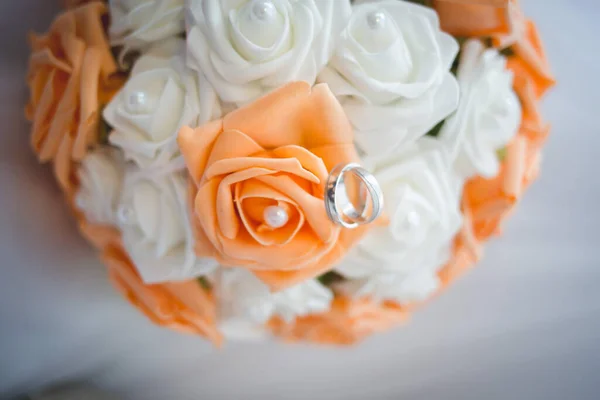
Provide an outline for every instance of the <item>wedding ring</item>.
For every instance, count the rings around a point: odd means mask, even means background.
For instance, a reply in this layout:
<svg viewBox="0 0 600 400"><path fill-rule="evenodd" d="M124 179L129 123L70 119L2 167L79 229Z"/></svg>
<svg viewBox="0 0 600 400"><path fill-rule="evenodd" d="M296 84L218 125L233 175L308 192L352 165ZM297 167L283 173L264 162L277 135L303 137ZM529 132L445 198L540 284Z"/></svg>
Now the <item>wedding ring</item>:
<svg viewBox="0 0 600 400"><path fill-rule="evenodd" d="M361 225L369 224L379 217L382 213L384 200L382 191L375 177L369 172L358 164L354 163L337 165L329 175L325 189L325 206L329 219L335 223L349 229L354 229ZM349 186L355 189L355 193L348 193ZM346 181L349 176L356 180L354 182Z"/></svg>

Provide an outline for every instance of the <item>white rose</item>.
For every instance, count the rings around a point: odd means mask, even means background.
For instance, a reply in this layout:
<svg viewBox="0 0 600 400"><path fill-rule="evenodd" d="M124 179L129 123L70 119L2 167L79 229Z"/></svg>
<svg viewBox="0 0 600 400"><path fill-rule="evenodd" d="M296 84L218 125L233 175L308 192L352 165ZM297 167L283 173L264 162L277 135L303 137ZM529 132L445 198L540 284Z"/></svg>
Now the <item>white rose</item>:
<svg viewBox="0 0 600 400"><path fill-rule="evenodd" d="M435 138L423 137L399 153L377 161L370 167L381 186L384 196L385 211L389 220L389 225L372 228L362 241L349 254L336 270L351 281L342 284L343 288L359 295L369 295L382 299L392 299L405 304L425 297L435 289L436 273L448 259L451 242L461 226L460 195L446 150Z"/></svg>
<svg viewBox="0 0 600 400"><path fill-rule="evenodd" d="M496 152L505 146L517 133L521 119L521 108L518 98L513 89L513 73L506 69L506 59L493 49L486 49L479 40L470 40L463 46L457 75L462 94L460 104L455 114L444 123L439 138L448 146L458 172L464 179L477 175L491 178L499 173L499 163Z"/></svg>
<svg viewBox="0 0 600 400"><path fill-rule="evenodd" d="M220 106L215 93L205 79L187 68L185 64L185 41L178 39L172 39L152 48L137 61L126 84L104 110L104 118L114 129L109 138L112 144L123 149L126 158L134 160L138 165L143 166L172 159L179 154L176 138L178 130L184 125L195 127L201 125L210 120L220 117Z"/></svg>
<svg viewBox="0 0 600 400"><path fill-rule="evenodd" d="M118 150L107 146L101 146L88 153L81 162L78 171L80 186L75 199L76 205L84 214L88 221L95 224L108 225L117 225L116 210L121 194L124 169L124 163L122 156Z"/></svg>
<svg viewBox="0 0 600 400"><path fill-rule="evenodd" d="M112 44L124 47L125 52L130 49L140 49L167 38L173 37L185 31L183 4L185 0L109 0L111 23L109 32Z"/></svg>
<svg viewBox="0 0 600 400"><path fill-rule="evenodd" d="M440 30L438 17L432 9L398 0L367 2L354 6L353 13L329 64L319 75L318 80L329 84L332 91L340 100L356 132L355 141L360 149L370 155L383 154L396 151L404 144L415 140L426 133L457 108L459 96L459 90L455 78L449 71L459 49L456 39Z"/></svg>
<svg viewBox="0 0 600 400"><path fill-rule="evenodd" d="M419 268L407 273L402 272L380 271L369 274L363 273L357 275L361 278L349 280L335 286L343 292L351 296L359 297L368 296L376 300L391 300L403 304L411 304L421 302L427 299L440 288L440 281L436 271L448 261L452 242L438 250L433 250L421 263Z"/></svg>
<svg viewBox="0 0 600 400"><path fill-rule="evenodd" d="M333 296L332 291L315 280L309 280L279 292L271 292L269 288L253 274L245 269L222 268L217 274L215 286L216 293L220 303L220 328L228 337L245 338L260 331L262 326L273 317L277 316L289 322L293 321L297 317L329 310Z"/></svg>
<svg viewBox="0 0 600 400"><path fill-rule="evenodd" d="M327 62L332 53L335 42L351 11L350 0L243 0L233 1L211 0L190 0L186 5L187 36L189 65L206 76L224 102L244 104L279 86L291 81L304 80L313 84L318 73Z"/></svg>
<svg viewBox="0 0 600 400"><path fill-rule="evenodd" d="M217 262L211 258L197 258L194 253L194 241L187 201L188 197L186 176L181 172L168 170L140 170L133 165L126 172L122 197L118 211L119 223L122 234L123 244L143 279L147 283L189 279L209 273L216 268Z"/></svg>

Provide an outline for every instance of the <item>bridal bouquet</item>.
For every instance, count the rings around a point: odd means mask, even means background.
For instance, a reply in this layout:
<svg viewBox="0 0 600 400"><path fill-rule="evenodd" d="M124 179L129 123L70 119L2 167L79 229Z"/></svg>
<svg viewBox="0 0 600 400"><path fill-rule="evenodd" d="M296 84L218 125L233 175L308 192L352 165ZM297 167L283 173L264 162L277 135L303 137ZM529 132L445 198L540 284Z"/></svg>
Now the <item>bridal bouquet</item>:
<svg viewBox="0 0 600 400"><path fill-rule="evenodd" d="M526 18L515 0L350 1L346 0L64 0L64 8L45 34L31 36L31 54L27 79L31 95L25 113L32 123L31 144L40 161L50 164L82 233L100 253L112 282L124 297L156 324L207 338L215 342L271 337L347 345L404 321L410 313L441 290L480 258L482 243L500 231L501 224L539 172L541 147L550 131L539 112L539 99L554 83L534 23Z"/></svg>

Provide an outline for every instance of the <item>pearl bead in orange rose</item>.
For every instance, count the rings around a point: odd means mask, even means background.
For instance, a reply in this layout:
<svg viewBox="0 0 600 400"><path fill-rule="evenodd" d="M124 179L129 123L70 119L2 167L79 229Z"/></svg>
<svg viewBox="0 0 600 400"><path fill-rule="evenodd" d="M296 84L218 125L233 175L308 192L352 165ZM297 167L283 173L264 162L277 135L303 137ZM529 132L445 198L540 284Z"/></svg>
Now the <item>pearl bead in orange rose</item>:
<svg viewBox="0 0 600 400"><path fill-rule="evenodd" d="M307 82L297 82L285 86L245 107L235 110L223 118L196 129L184 128L180 131L178 141L193 183L193 215L196 233L196 251L199 256L214 257L224 266L247 268L274 290L284 289L329 271L364 232L364 228L353 230L343 230L328 219L324 204L324 188L330 170L338 164L358 161L353 142L352 129L341 106L326 85L316 85L312 90Z"/></svg>

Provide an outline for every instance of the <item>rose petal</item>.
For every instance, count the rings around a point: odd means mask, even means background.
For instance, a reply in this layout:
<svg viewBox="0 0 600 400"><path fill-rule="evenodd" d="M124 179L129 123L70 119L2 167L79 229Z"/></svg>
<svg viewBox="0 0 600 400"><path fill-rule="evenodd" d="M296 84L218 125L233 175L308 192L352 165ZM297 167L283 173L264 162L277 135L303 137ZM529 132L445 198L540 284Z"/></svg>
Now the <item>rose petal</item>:
<svg viewBox="0 0 600 400"><path fill-rule="evenodd" d="M215 120L201 127L194 129L187 127L182 127L178 134L177 141L182 154L186 162L187 167L192 179L199 183L201 180L212 149L211 143L214 142L217 137L222 131L222 120Z"/></svg>
<svg viewBox="0 0 600 400"><path fill-rule="evenodd" d="M272 149L283 146L296 145L310 149L314 147L332 144L339 144L352 143L353 138L352 129L343 110L326 85L318 84L311 90L309 85L305 82L294 82L248 105L232 112L223 119L224 130L234 129L244 132L261 146L266 149Z"/></svg>
<svg viewBox="0 0 600 400"><path fill-rule="evenodd" d="M236 157L230 158L222 159L210 165L205 172L205 179L210 179L216 176L228 174L252 167L269 169L283 173L288 173L317 184L321 181L316 176L309 171L303 168L300 162L294 158L273 158L251 157Z"/></svg>

